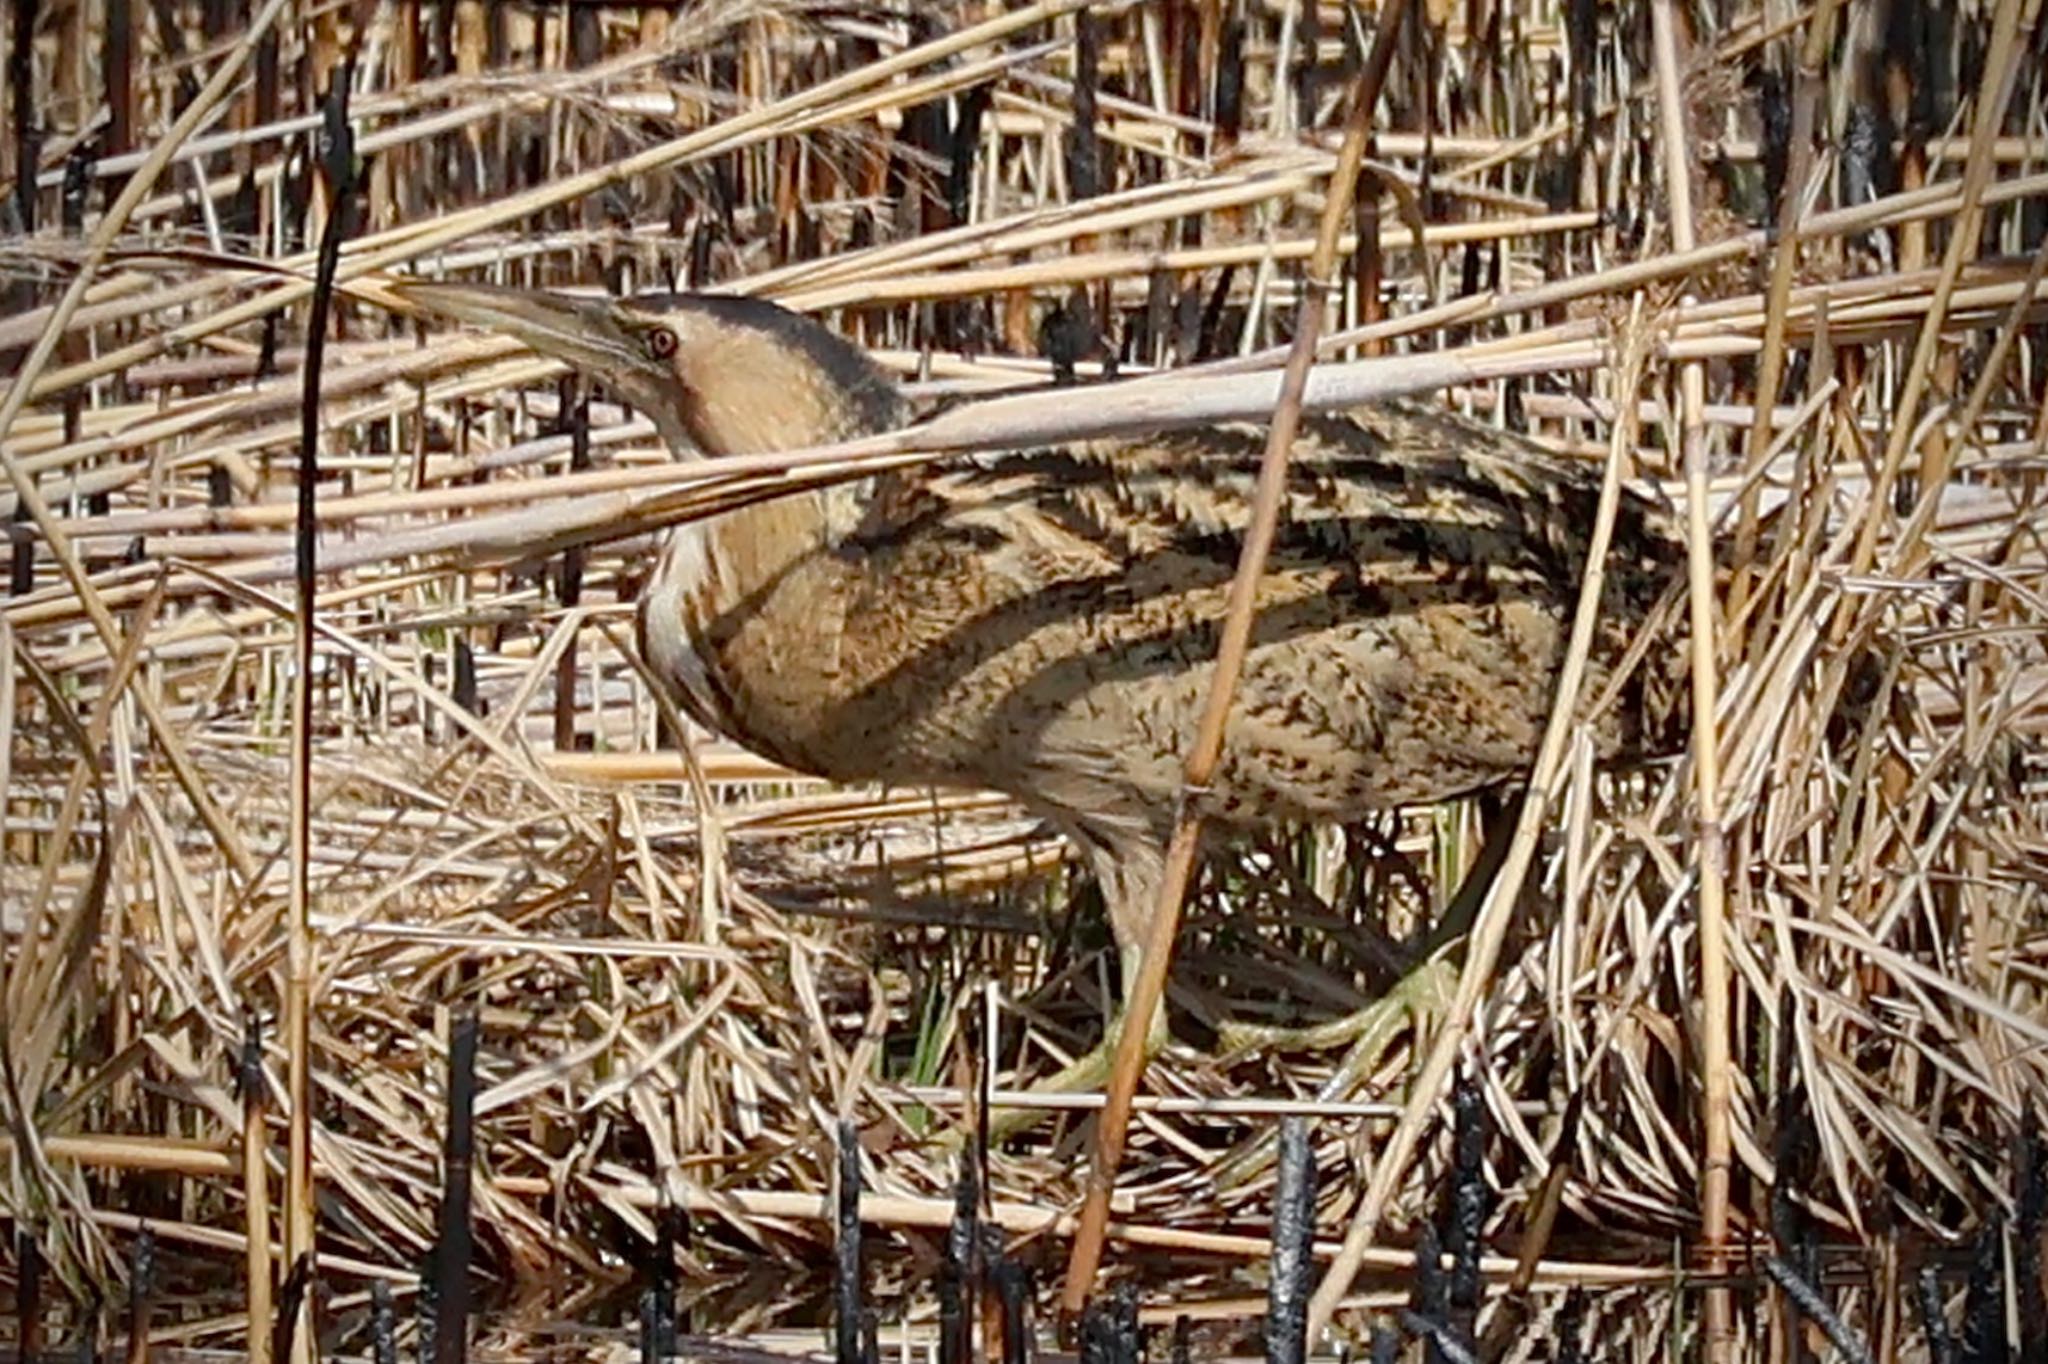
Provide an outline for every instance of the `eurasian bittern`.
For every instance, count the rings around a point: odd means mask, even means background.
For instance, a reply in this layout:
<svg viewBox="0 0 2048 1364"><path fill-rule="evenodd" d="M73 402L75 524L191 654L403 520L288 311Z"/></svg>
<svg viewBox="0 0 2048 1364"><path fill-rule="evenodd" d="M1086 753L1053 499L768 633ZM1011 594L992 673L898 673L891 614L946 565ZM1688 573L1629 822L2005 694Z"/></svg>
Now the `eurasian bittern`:
<svg viewBox="0 0 2048 1364"><path fill-rule="evenodd" d="M1265 434L1245 424L983 453L956 466L791 494L674 530L640 603L645 660L694 719L777 762L836 781L963 786L1005 792L1061 829L1099 881L1128 981L1146 932L1188 747L1204 700ZM1550 708L1599 498L1599 468L1435 409L1392 402L1351 414L1305 418L1294 450L1285 515L1260 587L1256 629L1203 815L1216 833L1441 801L1525 779ZM719 456L817 445L900 426L911 410L894 381L859 350L814 322L763 301L695 295L619 300L418 283L402 295L429 311L510 334L592 378L650 416L677 455ZM1684 557L1676 523L1652 500L1626 495L1616 528L1585 696L1599 692ZM1681 736L1683 649L1657 649L1592 724L1603 757L1667 752ZM1093 1062L1069 1069L1065 1084L1099 1076Z"/></svg>

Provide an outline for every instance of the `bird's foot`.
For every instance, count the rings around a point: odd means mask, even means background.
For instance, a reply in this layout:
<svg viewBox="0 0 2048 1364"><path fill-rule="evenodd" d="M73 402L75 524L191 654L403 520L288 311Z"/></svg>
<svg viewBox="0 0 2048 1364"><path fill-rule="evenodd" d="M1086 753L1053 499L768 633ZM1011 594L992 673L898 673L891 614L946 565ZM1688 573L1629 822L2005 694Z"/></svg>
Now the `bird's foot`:
<svg viewBox="0 0 2048 1364"><path fill-rule="evenodd" d="M1100 1044L1073 1060L1053 1074L1032 1084L1026 1092L1049 1095L1100 1092L1108 1083L1126 1015L1119 1013L1110 1023ZM997 1108L989 1115L989 1140L992 1145L1026 1132L1062 1110L1057 1108L1018 1107ZM1143 1059L1148 1063L1161 1054L1173 1041L1162 1009L1155 1012L1153 1023L1144 1040ZM972 1129L964 1122L947 1129L936 1141L941 1152L958 1151L966 1142Z"/></svg>
<svg viewBox="0 0 2048 1364"><path fill-rule="evenodd" d="M1369 1071L1379 1055L1414 1022L1424 1021L1447 1006L1457 975L1448 962L1431 960L1411 971L1375 1002L1347 1016L1299 1028L1225 1022L1219 1029L1218 1052L1226 1060L1257 1051L1301 1052L1322 1051L1349 1045L1352 1057L1360 1058Z"/></svg>
<svg viewBox="0 0 2048 1364"><path fill-rule="evenodd" d="M1413 1032L1418 1042L1448 1008L1455 993L1458 971L1450 961L1440 959L1424 963L1407 974L1375 1003L1340 1020L1298 1029L1226 1025L1221 1034L1220 1051L1227 1058L1255 1050L1325 1050L1350 1044L1334 1072L1317 1091L1317 1100L1337 1103L1349 1099L1361 1083L1378 1070L1388 1050L1404 1033ZM1219 1188L1236 1187L1261 1173L1272 1163L1277 1148L1275 1130L1268 1128L1241 1145L1218 1166L1216 1178Z"/></svg>

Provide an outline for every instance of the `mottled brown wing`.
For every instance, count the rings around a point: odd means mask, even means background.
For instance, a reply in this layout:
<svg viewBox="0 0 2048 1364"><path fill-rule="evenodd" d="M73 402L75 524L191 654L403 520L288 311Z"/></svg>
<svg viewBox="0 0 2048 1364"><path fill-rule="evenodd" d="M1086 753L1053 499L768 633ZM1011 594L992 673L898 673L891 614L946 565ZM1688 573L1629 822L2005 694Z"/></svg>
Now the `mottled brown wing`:
<svg viewBox="0 0 2048 1364"><path fill-rule="evenodd" d="M878 489L859 534L847 541L848 628L859 676L834 719L836 733L929 761L926 772L1011 789L1068 789L1064 804L1098 804L1163 786L1197 708L1249 516L1265 432L1248 424L978 456L973 466ZM1404 798L1499 779L1519 760L1542 708L1597 507L1599 470L1455 417L1400 405L1304 421L1290 468L1288 507L1260 586L1261 613L1242 696L1248 765L1238 784L1245 801L1279 801L1290 813ZM1669 516L1651 500L1627 498L1609 569L1610 640L1622 637L1660 592L1678 555ZM1357 760L1316 788L1285 768L1313 750L1344 750ZM1394 750L1463 754L1440 775Z"/></svg>

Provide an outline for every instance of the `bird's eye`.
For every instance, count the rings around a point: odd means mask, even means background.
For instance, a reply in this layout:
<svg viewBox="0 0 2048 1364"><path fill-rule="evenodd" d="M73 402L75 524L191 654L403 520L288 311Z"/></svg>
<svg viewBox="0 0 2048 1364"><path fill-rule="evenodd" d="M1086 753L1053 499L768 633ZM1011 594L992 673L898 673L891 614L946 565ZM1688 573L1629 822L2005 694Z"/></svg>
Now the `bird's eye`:
<svg viewBox="0 0 2048 1364"><path fill-rule="evenodd" d="M649 352L656 360L667 360L674 356L678 347L678 340L674 331L666 327L654 327L646 335L646 345Z"/></svg>

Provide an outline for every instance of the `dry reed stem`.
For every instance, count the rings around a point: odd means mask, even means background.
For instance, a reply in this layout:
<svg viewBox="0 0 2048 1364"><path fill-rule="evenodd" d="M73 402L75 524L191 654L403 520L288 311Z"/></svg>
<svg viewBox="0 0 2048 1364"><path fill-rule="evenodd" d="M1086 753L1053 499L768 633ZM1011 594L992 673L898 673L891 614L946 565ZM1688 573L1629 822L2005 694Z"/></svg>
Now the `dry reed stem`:
<svg viewBox="0 0 2048 1364"><path fill-rule="evenodd" d="M1702 1149L1700 1155L1700 1236L1708 1274L1725 1273L1732 1143L1732 1093L1727 910L1724 879L1726 854L1720 795L1719 694L1720 632L1715 609L1714 548L1707 504L1707 453L1703 441L1704 371L1700 361L1689 361L1680 367L1682 463L1686 480L1686 526L1692 698L1692 746L1695 816L1702 1112ZM1695 248L1696 234L1691 193L1694 171L1679 76L1678 37L1670 0L1652 0L1651 12L1663 158L1673 246L1681 253ZM1732 1296L1718 1287L1706 1294L1703 1330L1709 1364L1728 1362L1737 1346ZM1775 401L1775 388L1759 388L1759 403ZM1763 350L1771 350L1768 321Z"/></svg>
<svg viewBox="0 0 2048 1364"><path fill-rule="evenodd" d="M1222 753L1230 708L1248 651L1260 583L1277 528L1291 453L1321 332L1344 219L1360 169L1384 81L1407 11L1406 0L1387 0L1373 50L1354 78L1344 139L1330 183L1289 356L1261 460L1250 519L1226 603L1214 668L1194 739L1185 756L1174 827L1165 850L1161 880L1137 978L1132 986L1112 1065L1105 1107L1098 1117L1084 1201L1065 1276L1060 1307L1067 1318L1078 1318L1095 1278L1136 1087L1145 1063L1155 1015L1161 1007L1183 906L1200 841L1201 801Z"/></svg>

